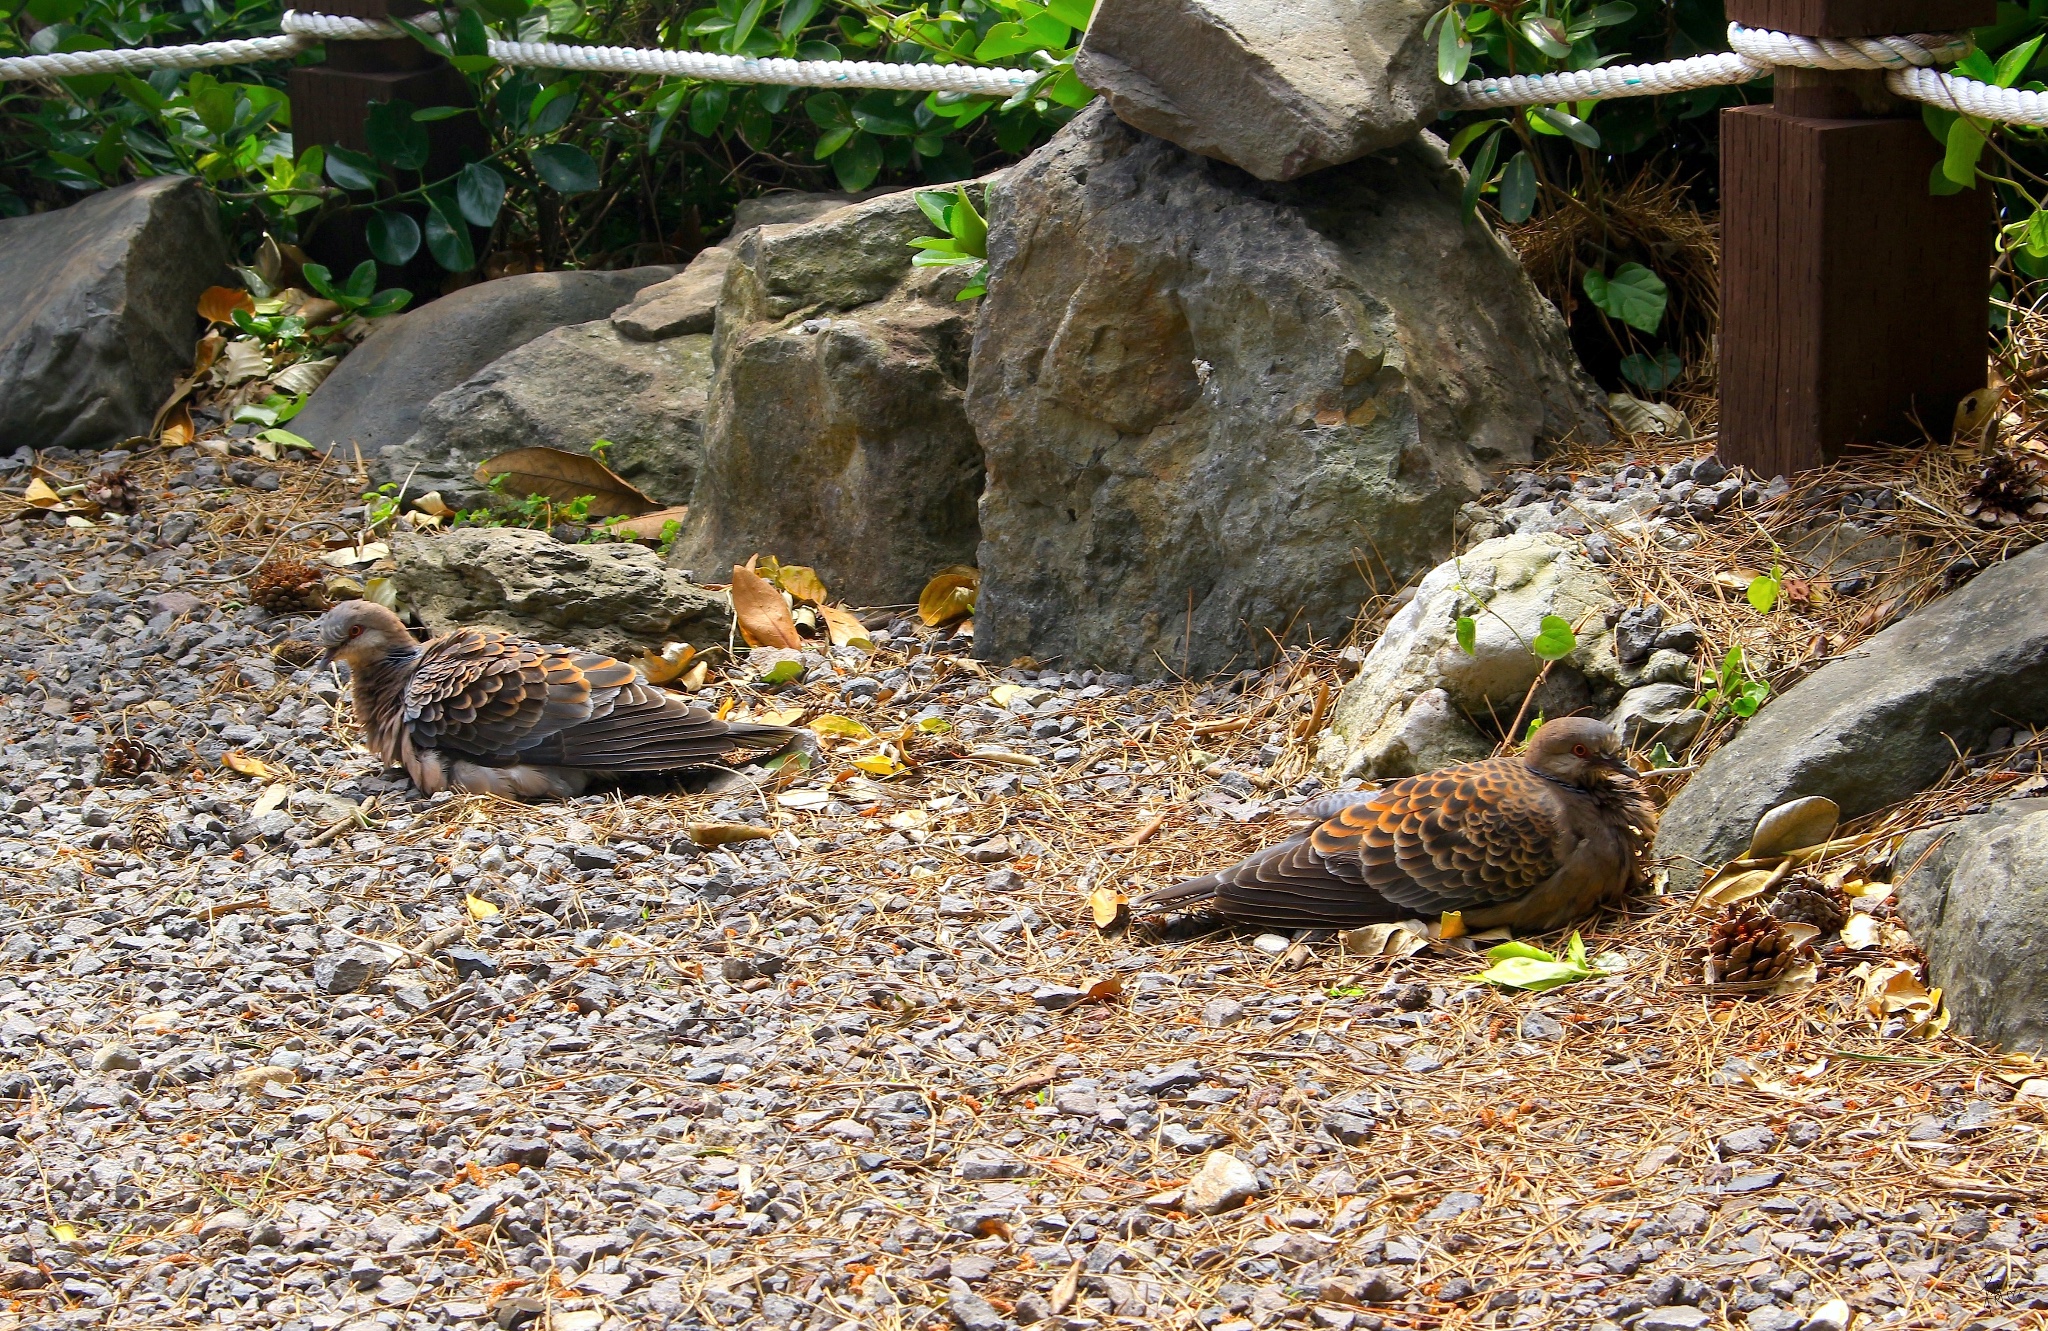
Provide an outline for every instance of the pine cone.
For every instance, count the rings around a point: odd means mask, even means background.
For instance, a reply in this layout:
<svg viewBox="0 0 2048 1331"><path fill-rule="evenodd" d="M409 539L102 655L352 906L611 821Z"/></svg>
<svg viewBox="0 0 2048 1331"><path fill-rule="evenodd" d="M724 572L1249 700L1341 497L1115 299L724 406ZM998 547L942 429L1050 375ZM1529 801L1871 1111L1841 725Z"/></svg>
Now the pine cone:
<svg viewBox="0 0 2048 1331"><path fill-rule="evenodd" d="M91 472L87 479L84 496L105 512L129 514L136 511L141 497L139 486L129 469L118 466L102 466Z"/></svg>
<svg viewBox="0 0 2048 1331"><path fill-rule="evenodd" d="M272 614L281 615L309 612L325 608L324 571L297 559L287 557L263 563L250 581L250 600Z"/></svg>
<svg viewBox="0 0 2048 1331"><path fill-rule="evenodd" d="M101 771L103 776L110 779L131 780L145 772L156 770L162 766L161 755L151 746L141 741L127 738L115 738L104 746L101 756Z"/></svg>
<svg viewBox="0 0 2048 1331"><path fill-rule="evenodd" d="M1847 919L1849 904L1846 892L1803 873L1786 879L1771 907L1770 914L1781 922L1809 924L1827 935L1839 931Z"/></svg>
<svg viewBox="0 0 2048 1331"><path fill-rule="evenodd" d="M1799 947L1781 922L1759 910L1753 903L1745 902L1730 908L1713 926L1705 958L1706 981L1710 984L1762 983L1777 980L1790 965Z"/></svg>
<svg viewBox="0 0 2048 1331"><path fill-rule="evenodd" d="M2048 496L2044 496L2041 477L2028 462L2011 453L1999 453L1989 457L1968 495L1962 511L1981 525L1993 527L2014 526L2025 520L2048 515Z"/></svg>

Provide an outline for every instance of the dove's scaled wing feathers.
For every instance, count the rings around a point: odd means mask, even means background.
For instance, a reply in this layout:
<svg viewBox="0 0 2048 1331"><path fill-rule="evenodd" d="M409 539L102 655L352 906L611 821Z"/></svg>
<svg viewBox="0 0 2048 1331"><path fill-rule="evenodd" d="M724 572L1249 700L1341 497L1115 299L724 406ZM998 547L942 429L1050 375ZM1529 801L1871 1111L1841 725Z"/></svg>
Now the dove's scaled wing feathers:
<svg viewBox="0 0 2048 1331"><path fill-rule="evenodd" d="M780 728L729 725L678 697L642 682L632 666L598 653L529 642L498 630L472 627L458 630L426 646L405 695L405 718L414 752L441 751L489 764L521 763L616 772L657 771L714 760L735 749L774 747L790 733Z"/></svg>

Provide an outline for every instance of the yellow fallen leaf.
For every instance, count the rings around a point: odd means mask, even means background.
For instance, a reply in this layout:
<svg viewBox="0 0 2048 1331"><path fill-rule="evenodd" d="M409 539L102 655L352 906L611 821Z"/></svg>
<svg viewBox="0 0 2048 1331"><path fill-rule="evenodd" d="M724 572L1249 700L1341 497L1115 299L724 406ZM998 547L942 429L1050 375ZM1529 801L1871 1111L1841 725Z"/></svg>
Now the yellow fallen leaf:
<svg viewBox="0 0 2048 1331"><path fill-rule="evenodd" d="M1123 981L1115 976L1084 985L1082 1003L1110 1001L1120 996L1124 988Z"/></svg>
<svg viewBox="0 0 2048 1331"><path fill-rule="evenodd" d="M834 714L825 714L812 719L808 727L819 734L859 741L872 739L874 735L868 727L850 718Z"/></svg>
<svg viewBox="0 0 2048 1331"><path fill-rule="evenodd" d="M890 777L907 770L901 762L891 755L884 753L854 759L852 765L860 770L875 776Z"/></svg>
<svg viewBox="0 0 2048 1331"><path fill-rule="evenodd" d="M815 569L805 566L781 565L778 569L778 575L773 580L777 586L800 602L822 605L828 597L827 591Z"/></svg>
<svg viewBox="0 0 2048 1331"><path fill-rule="evenodd" d="M874 643L869 632L856 615L841 607L819 605L818 612L825 622L831 644L835 646L846 646L865 651L874 651Z"/></svg>
<svg viewBox="0 0 2048 1331"><path fill-rule="evenodd" d="M764 724L782 726L794 726L803 716L803 708L792 708L781 710L764 710L758 719Z"/></svg>
<svg viewBox="0 0 2048 1331"><path fill-rule="evenodd" d="M919 616L928 627L941 627L967 618L974 613L978 596L980 576L978 570L962 566L952 566L935 575L924 588L919 599Z"/></svg>
<svg viewBox="0 0 2048 1331"><path fill-rule="evenodd" d="M233 749L223 755L223 765L239 773L265 780L276 780L281 774L261 760L250 755L239 749Z"/></svg>
<svg viewBox="0 0 2048 1331"><path fill-rule="evenodd" d="M69 1244L76 1241L78 1237L78 1231L72 1224L60 1222L49 1227L53 1237L61 1243Z"/></svg>
<svg viewBox="0 0 2048 1331"><path fill-rule="evenodd" d="M465 905L471 918L481 921L498 916L501 912L496 905L473 894L465 894Z"/></svg>
<svg viewBox="0 0 2048 1331"><path fill-rule="evenodd" d="M1713 910L1761 895L1781 875L1771 870L1752 870L1729 874L1725 870L1705 883L1694 904L1696 909Z"/></svg>
<svg viewBox="0 0 2048 1331"><path fill-rule="evenodd" d="M50 508L62 506L63 500L56 490L39 477L31 479L25 491L24 498L30 505L41 508Z"/></svg>
<svg viewBox="0 0 2048 1331"><path fill-rule="evenodd" d="M1468 933L1460 911L1442 912L1439 926L1438 937L1443 940L1453 940L1464 937Z"/></svg>
<svg viewBox="0 0 2048 1331"><path fill-rule="evenodd" d="M687 831L693 843L701 847L712 847L738 842L771 839L774 834L772 829L745 823L723 822L708 822L688 825Z"/></svg>
<svg viewBox="0 0 2048 1331"><path fill-rule="evenodd" d="M1088 898L1092 916L1097 927L1104 930L1112 928L1124 911L1128 898L1113 886L1105 885L1093 888Z"/></svg>
<svg viewBox="0 0 2048 1331"><path fill-rule="evenodd" d="M644 652L636 664L649 683L663 685L676 681L689 670L696 657L696 650L687 644L670 642L665 645L660 653Z"/></svg>

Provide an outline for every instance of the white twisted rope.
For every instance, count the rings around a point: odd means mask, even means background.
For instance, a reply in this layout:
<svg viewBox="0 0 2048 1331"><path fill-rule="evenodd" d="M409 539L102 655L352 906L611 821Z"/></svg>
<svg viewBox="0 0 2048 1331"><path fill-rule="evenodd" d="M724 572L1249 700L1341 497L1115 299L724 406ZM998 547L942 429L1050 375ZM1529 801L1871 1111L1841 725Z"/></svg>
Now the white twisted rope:
<svg viewBox="0 0 2048 1331"><path fill-rule="evenodd" d="M71 77L94 74L133 72L162 68L195 68L290 58L311 43L297 36L283 36L175 46L101 50L0 59L0 81Z"/></svg>
<svg viewBox="0 0 2048 1331"><path fill-rule="evenodd" d="M1540 75L1480 79L1459 84L1453 98L1464 109L1483 109L1670 93L1749 82L1779 67L1886 71L1888 87L1901 96L1991 120L2048 126L2048 97L1934 72L1933 66L1958 60L1970 48L1967 35L1938 34L1846 39L1811 38L1729 24L1730 52L1650 65L1626 65ZM505 65L692 78L719 82L1014 95L1042 78L1040 71L932 64L762 59L710 53L490 40L488 54ZM0 59L0 80L46 79L163 68L192 68L286 58L321 41L390 39L405 35L396 25L356 18L288 10L281 20L282 36L179 46L78 52ZM438 29L438 17L422 14L418 27Z"/></svg>
<svg viewBox="0 0 2048 1331"><path fill-rule="evenodd" d="M1883 70L1905 72L1959 59L1969 50L1969 37L1951 34L1916 34L1909 37L1839 39L1811 38L1729 24L1731 52L1657 64L1615 66L1542 75L1491 78L1460 83L1456 95L1461 108L1482 109L1572 101L1594 101L1634 95L1661 94L1744 83L1769 74L1774 66L1841 70Z"/></svg>

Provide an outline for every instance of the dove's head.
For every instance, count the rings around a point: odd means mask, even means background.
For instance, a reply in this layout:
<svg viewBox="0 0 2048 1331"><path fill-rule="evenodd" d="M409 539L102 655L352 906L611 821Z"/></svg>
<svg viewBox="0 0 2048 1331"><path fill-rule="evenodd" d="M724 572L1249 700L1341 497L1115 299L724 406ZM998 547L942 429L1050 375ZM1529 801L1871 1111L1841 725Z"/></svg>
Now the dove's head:
<svg viewBox="0 0 2048 1331"><path fill-rule="evenodd" d="M1549 721L1537 731L1524 756L1525 765L1546 776L1581 789L1598 790L1625 781L1632 782L1639 775L1627 763L1619 735L1609 726L1593 718L1573 717Z"/></svg>
<svg viewBox="0 0 2048 1331"><path fill-rule="evenodd" d="M415 640L402 621L393 611L372 601L357 598L339 603L324 613L318 625L318 640L324 650L322 664L344 660L357 672L370 662L395 654L409 654L416 649Z"/></svg>

